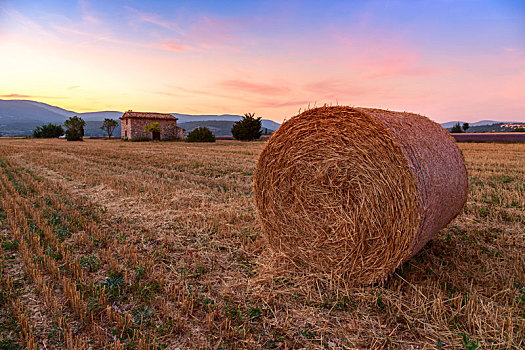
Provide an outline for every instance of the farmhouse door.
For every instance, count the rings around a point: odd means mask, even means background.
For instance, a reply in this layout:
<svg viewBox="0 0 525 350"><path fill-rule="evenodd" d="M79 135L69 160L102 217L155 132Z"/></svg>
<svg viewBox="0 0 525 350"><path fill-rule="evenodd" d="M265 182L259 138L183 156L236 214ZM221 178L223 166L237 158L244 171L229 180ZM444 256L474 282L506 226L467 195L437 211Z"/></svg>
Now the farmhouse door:
<svg viewBox="0 0 525 350"><path fill-rule="evenodd" d="M154 132L156 131L152 132L153 140L161 141L160 140L160 132Z"/></svg>

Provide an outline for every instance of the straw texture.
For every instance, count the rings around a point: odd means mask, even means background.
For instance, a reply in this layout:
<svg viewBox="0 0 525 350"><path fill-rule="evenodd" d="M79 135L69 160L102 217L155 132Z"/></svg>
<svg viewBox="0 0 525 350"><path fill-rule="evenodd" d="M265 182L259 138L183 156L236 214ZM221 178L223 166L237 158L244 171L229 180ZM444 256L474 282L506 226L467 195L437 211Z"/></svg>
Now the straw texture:
<svg viewBox="0 0 525 350"><path fill-rule="evenodd" d="M458 214L466 200L467 178L462 156L453 139L442 127L424 117L414 114L371 109L338 106L312 109L292 118L281 126L270 139L260 156L255 174L254 191L257 210L270 248L285 256L299 268L357 285L369 284L384 279L405 261L415 254L444 226Z"/></svg>

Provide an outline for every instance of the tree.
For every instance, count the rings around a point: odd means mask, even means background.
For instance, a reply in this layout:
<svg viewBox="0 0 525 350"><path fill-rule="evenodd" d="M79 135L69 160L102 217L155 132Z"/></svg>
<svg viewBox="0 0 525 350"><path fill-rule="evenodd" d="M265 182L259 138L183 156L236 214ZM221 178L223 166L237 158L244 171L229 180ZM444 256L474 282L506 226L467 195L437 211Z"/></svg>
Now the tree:
<svg viewBox="0 0 525 350"><path fill-rule="evenodd" d="M189 142L214 142L216 141L215 137L211 131L206 127L198 127L189 133L187 138L186 141Z"/></svg>
<svg viewBox="0 0 525 350"><path fill-rule="evenodd" d="M108 139L110 139L112 135L115 128L119 125L117 121L113 119L109 119L108 118L104 119L102 126L99 128L105 131L108 135Z"/></svg>
<svg viewBox="0 0 525 350"><path fill-rule="evenodd" d="M459 122L457 123L451 128L450 132L453 133L462 133L463 131L461 127Z"/></svg>
<svg viewBox="0 0 525 350"><path fill-rule="evenodd" d="M148 131L152 133L152 139L155 140L160 140L160 136L161 128L159 123L153 123L149 124L144 127L145 131Z"/></svg>
<svg viewBox="0 0 525 350"><path fill-rule="evenodd" d="M73 116L64 122L64 125L67 129L65 133L67 141L83 141L85 121L81 118L76 116Z"/></svg>
<svg viewBox="0 0 525 350"><path fill-rule="evenodd" d="M468 122L464 122L466 123L463 123L462 128L465 133L469 128L470 127Z"/></svg>
<svg viewBox="0 0 525 350"><path fill-rule="evenodd" d="M264 128L264 130L262 134L265 135L272 135L274 131L275 130L267 129L269 128Z"/></svg>
<svg viewBox="0 0 525 350"><path fill-rule="evenodd" d="M57 125L49 123L50 124L44 125L40 127L36 127L33 132L33 137L36 138L57 138L63 135L64 135L64 130L61 125Z"/></svg>
<svg viewBox="0 0 525 350"><path fill-rule="evenodd" d="M262 133L261 130L261 117L255 117L255 113L246 113L242 120L235 122L231 130L232 135L236 139L244 141L249 141L259 139Z"/></svg>

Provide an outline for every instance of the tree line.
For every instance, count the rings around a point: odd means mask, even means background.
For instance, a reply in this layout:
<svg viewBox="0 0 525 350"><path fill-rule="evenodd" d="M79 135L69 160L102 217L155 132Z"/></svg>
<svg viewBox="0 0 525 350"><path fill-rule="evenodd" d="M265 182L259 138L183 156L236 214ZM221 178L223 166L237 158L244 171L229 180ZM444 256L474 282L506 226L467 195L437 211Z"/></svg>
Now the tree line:
<svg viewBox="0 0 525 350"><path fill-rule="evenodd" d="M58 138L65 135L66 139L69 141L82 141L84 136L84 129L86 122L81 118L77 116L72 116L64 122L64 126L50 123L34 128L32 136L35 138ZM110 139L115 129L119 124L117 120L105 118L100 129L105 131Z"/></svg>
<svg viewBox="0 0 525 350"><path fill-rule="evenodd" d="M84 129L86 122L81 118L77 116L72 116L64 122L65 131L62 126L51 123L37 127L33 131L33 138L57 138L64 135L68 141L82 141L84 136ZM241 120L234 123L231 129L232 136L237 140L246 141L251 141L259 139L263 135L261 117L255 117L255 113L246 113ZM215 142L215 136L207 127L198 127L189 133L186 141L191 142ZM117 120L105 118L100 128L107 133L109 140L119 124ZM159 123L152 123L145 126L144 130L152 133L152 140L155 134L161 132L161 127ZM266 129L264 134L269 134L268 129Z"/></svg>
<svg viewBox="0 0 525 350"><path fill-rule="evenodd" d="M458 121L451 129L450 132L453 133L461 133L465 132L470 128L469 123L465 122L462 126Z"/></svg>

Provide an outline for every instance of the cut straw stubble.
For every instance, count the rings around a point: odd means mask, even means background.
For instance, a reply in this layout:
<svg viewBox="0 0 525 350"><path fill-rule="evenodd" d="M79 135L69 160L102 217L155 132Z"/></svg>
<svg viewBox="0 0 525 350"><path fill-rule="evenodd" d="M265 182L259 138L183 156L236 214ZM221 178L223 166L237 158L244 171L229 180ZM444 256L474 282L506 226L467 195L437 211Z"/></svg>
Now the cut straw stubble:
<svg viewBox="0 0 525 350"><path fill-rule="evenodd" d="M382 280L416 253L459 213L466 200L467 178L462 156L454 141L442 127L422 116L409 113L337 106L312 109L292 118L281 126L269 140L259 159L255 175L254 190L256 206L269 248L284 256L305 272L343 279L345 284L364 285Z"/></svg>

